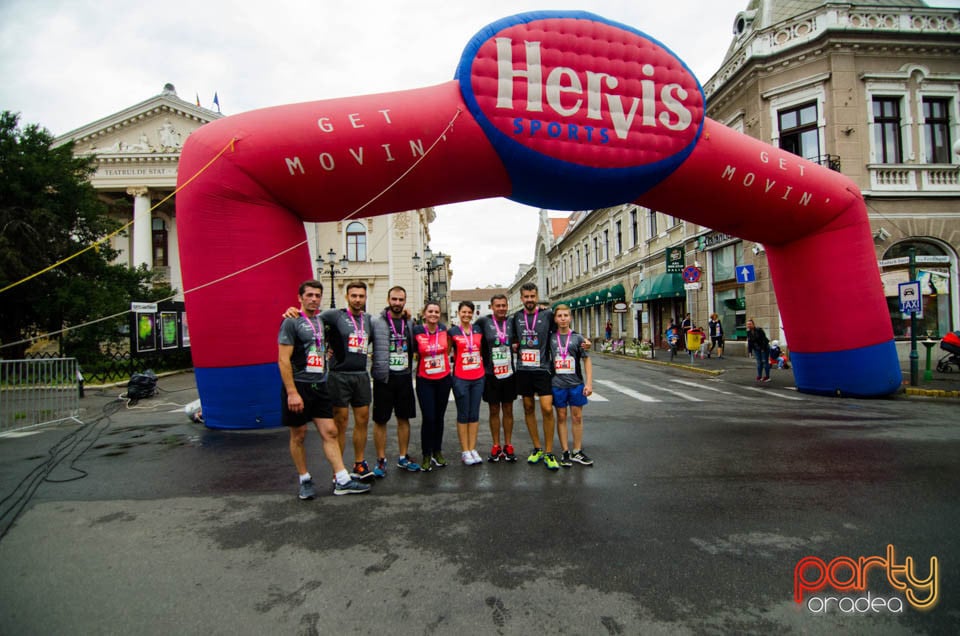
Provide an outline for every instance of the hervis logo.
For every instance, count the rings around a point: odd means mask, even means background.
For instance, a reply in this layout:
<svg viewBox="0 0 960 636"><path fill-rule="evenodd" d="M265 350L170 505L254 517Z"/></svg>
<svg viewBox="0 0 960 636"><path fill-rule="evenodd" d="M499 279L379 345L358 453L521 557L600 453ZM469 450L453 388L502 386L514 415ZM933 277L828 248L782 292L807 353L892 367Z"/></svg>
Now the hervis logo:
<svg viewBox="0 0 960 636"><path fill-rule="evenodd" d="M703 126L704 96L699 83L682 61L662 44L636 30L584 12L537 12L513 16L487 27L470 42L456 72L466 104L494 144L512 179L514 188L511 198L528 204L563 209L598 207L633 200L668 176L691 153Z"/></svg>

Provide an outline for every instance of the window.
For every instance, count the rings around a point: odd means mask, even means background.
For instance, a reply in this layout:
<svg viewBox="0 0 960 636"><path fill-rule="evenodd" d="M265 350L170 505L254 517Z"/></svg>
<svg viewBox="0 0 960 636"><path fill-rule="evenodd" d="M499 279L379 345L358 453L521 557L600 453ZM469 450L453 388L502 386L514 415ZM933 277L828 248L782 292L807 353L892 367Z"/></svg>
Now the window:
<svg viewBox="0 0 960 636"><path fill-rule="evenodd" d="M605 229L603 232L603 242L604 260L609 260L610 254L610 245L609 230Z"/></svg>
<svg viewBox="0 0 960 636"><path fill-rule="evenodd" d="M162 218L152 218L152 241L153 267L165 267L169 265L168 260L168 235L165 222Z"/></svg>
<svg viewBox="0 0 960 636"><path fill-rule="evenodd" d="M578 247L576 250L576 275L579 277L581 274L581 263L580 250Z"/></svg>
<svg viewBox="0 0 960 636"><path fill-rule="evenodd" d="M648 239L654 239L658 235L657 224L656 211L652 210L648 210Z"/></svg>
<svg viewBox="0 0 960 636"><path fill-rule="evenodd" d="M713 281L714 297L714 310L719 316L724 329L725 337L730 340L746 338L746 308L744 286L736 280L736 268L743 260L743 242L738 243L717 249L711 252L712 265L711 269Z"/></svg>
<svg viewBox="0 0 960 636"><path fill-rule="evenodd" d="M616 255L621 255L623 252L622 229L622 221L618 220L615 223L615 241Z"/></svg>
<svg viewBox="0 0 960 636"><path fill-rule="evenodd" d="M569 256L569 271L571 280L573 279L574 273L574 255L571 253Z"/></svg>
<svg viewBox="0 0 960 636"><path fill-rule="evenodd" d="M638 212L638 211L635 207L630 213L631 237L631 247L635 247L639 241Z"/></svg>
<svg viewBox="0 0 960 636"><path fill-rule="evenodd" d="M599 241L597 237L594 237L593 239L594 257L595 265L601 262Z"/></svg>
<svg viewBox="0 0 960 636"><path fill-rule="evenodd" d="M589 245L586 241L583 245L583 270L585 274L589 271Z"/></svg>
<svg viewBox="0 0 960 636"><path fill-rule="evenodd" d="M938 163L947 164L951 163L950 157L951 147L949 119L949 100L945 98L923 98L923 116L924 120L923 131L925 146L925 157L926 163Z"/></svg>
<svg viewBox="0 0 960 636"><path fill-rule="evenodd" d="M950 260L945 249L937 244L924 241L901 242L891 247L883 256L883 260L890 260L909 256L909 248L913 246L917 257L926 257L923 262L917 264L915 279L920 281L923 310L923 316L917 318L917 336L921 338L929 337L937 340L955 328L951 323ZM905 316L899 312L899 283L910 280L909 265L905 265L884 267L881 274L895 337L906 338L910 336L911 321L909 315Z"/></svg>
<svg viewBox="0 0 960 636"><path fill-rule="evenodd" d="M902 155L900 103L900 99L896 97L874 97L873 105L874 146L877 154L876 162L886 164L897 164L902 163L903 153Z"/></svg>
<svg viewBox="0 0 960 636"><path fill-rule="evenodd" d="M347 259L350 261L367 261L367 239L365 226L359 222L351 222L346 229L347 251Z"/></svg>
<svg viewBox="0 0 960 636"><path fill-rule="evenodd" d="M779 137L780 148L812 161L818 162L821 154L819 144L819 134L817 122L817 106L816 102L778 111Z"/></svg>

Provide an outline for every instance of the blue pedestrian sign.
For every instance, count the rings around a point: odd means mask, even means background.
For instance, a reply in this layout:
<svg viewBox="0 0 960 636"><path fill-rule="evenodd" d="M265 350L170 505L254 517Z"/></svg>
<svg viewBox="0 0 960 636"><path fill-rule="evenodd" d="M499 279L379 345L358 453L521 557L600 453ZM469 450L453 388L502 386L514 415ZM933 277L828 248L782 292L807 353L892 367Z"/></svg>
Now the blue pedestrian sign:
<svg viewBox="0 0 960 636"><path fill-rule="evenodd" d="M740 283L746 283L755 282L756 280L755 270L753 265L742 265L737 267L736 271L737 281Z"/></svg>
<svg viewBox="0 0 960 636"><path fill-rule="evenodd" d="M920 291L920 281L910 281L897 284L898 288L900 308L901 313L908 315L913 312L917 313L918 317L922 317L922 297Z"/></svg>

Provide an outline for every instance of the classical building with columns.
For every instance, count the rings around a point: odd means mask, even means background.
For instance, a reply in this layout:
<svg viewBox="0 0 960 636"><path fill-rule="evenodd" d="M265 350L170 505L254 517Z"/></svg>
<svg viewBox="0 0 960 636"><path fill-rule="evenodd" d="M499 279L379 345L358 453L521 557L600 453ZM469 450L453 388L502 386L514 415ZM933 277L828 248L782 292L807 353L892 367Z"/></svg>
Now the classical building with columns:
<svg viewBox="0 0 960 636"><path fill-rule="evenodd" d="M110 213L123 223L134 222L129 230L113 239L110 245L120 253L116 261L131 267L143 266L161 273L161 279L177 292L179 300L183 300L174 191L177 183L180 152L187 137L198 127L224 116L179 98L173 84L166 84L158 95L57 137L54 144L60 145L73 141L75 154L95 157L95 170L90 182L109 207ZM304 223L315 273L328 287L331 280L330 253L334 253L333 288L325 296L326 304L332 298L338 306L344 306L344 285L351 280L362 280L368 284L371 311L385 306L387 290L395 284L408 290L408 302L415 307L427 297L427 273L424 267L416 269L414 256L423 253L430 240L429 225L437 217L432 207L370 218L353 218L331 223ZM444 281L450 281L449 259L449 255L443 259Z"/></svg>

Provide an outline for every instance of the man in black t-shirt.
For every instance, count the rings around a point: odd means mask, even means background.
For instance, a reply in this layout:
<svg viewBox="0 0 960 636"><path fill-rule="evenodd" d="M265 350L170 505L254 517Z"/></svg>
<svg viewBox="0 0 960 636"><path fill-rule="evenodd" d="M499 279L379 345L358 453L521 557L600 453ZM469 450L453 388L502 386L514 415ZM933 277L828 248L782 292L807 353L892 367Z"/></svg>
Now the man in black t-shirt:
<svg viewBox="0 0 960 636"><path fill-rule="evenodd" d="M507 297L501 293L492 297L490 303L492 315L479 318L473 327L482 334L481 351L485 372L483 400L488 403L490 414L490 427L493 443L488 462L497 462L502 461L515 462L516 458L512 440L512 434L514 421L513 404L517 396L516 376L513 357L512 344L517 341L514 336L513 321L507 317L508 305ZM500 445L501 421L504 446Z"/></svg>

